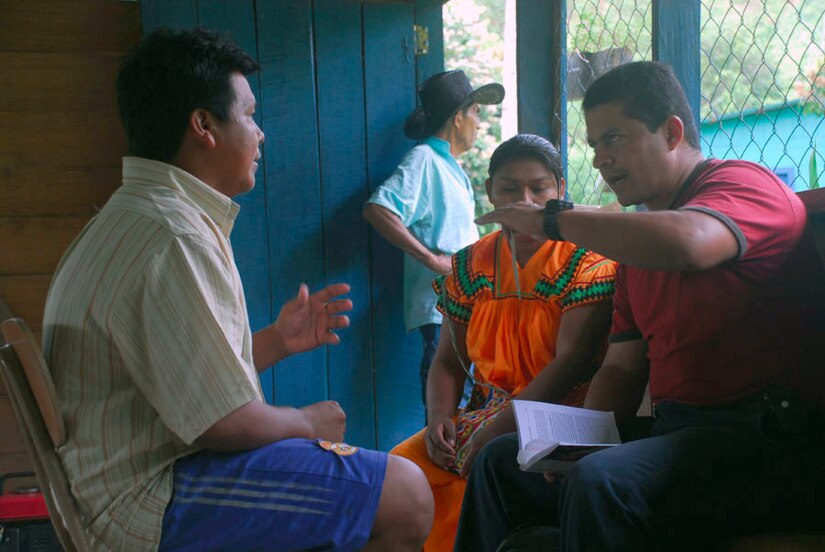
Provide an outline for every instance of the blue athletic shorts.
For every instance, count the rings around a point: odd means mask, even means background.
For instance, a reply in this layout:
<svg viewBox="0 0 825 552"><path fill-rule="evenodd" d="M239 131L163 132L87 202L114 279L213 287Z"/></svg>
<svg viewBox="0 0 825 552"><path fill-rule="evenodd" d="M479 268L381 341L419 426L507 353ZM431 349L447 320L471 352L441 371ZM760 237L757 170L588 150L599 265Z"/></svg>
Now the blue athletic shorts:
<svg viewBox="0 0 825 552"><path fill-rule="evenodd" d="M160 551L229 551L358 550L367 543L375 517L386 471L387 457L384 453L338 443L300 439L287 439L255 450L239 453L199 452L178 460L174 465L174 493L164 515Z"/></svg>

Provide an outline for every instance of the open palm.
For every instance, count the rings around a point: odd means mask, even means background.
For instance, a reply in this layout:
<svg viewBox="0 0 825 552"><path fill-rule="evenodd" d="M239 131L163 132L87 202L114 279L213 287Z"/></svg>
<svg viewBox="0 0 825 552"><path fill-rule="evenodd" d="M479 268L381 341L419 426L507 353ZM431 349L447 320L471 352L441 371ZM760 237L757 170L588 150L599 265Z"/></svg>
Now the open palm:
<svg viewBox="0 0 825 552"><path fill-rule="evenodd" d="M348 316L342 313L352 310L352 300L337 298L349 292L350 288L349 284L334 284L310 295L307 284L301 284L297 295L283 306L275 323L276 328L287 350L291 353L305 352L322 345L337 345L341 339L333 331L348 327L350 322Z"/></svg>

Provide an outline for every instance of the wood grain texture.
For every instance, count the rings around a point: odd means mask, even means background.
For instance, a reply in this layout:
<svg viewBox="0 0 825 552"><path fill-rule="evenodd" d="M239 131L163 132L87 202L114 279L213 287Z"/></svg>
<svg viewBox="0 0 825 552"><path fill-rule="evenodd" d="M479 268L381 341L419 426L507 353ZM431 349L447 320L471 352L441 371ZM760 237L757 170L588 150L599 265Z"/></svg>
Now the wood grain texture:
<svg viewBox="0 0 825 552"><path fill-rule="evenodd" d="M91 217L101 208L121 183L121 168L114 167L0 167L0 187L3 191L4 200L0 204L0 217L29 216L52 216Z"/></svg>
<svg viewBox="0 0 825 552"><path fill-rule="evenodd" d="M116 102L115 83L121 54L113 52L100 53L94 52L38 53L0 51L0 87L3 91L5 108L17 111L42 111L46 105L49 112L79 110L115 112L117 108Z"/></svg>
<svg viewBox="0 0 825 552"><path fill-rule="evenodd" d="M30 456L26 451L10 453L0 454L0 474L27 472L32 472L34 468ZM7 482L7 489L11 489L23 487L28 487L39 486L35 476L30 478L16 478Z"/></svg>
<svg viewBox="0 0 825 552"><path fill-rule="evenodd" d="M555 74L554 60L558 46L548 39L547 29L553 29L555 9L553 3L543 0L520 0L516 3L518 100L518 132L536 134L544 137L553 142L558 142L553 137L554 89L553 79L547 76Z"/></svg>
<svg viewBox="0 0 825 552"><path fill-rule="evenodd" d="M17 276L0 276L0 297L8 306L15 317L22 318L33 331L41 331L46 296L51 280L51 274L39 275L26 274Z"/></svg>
<svg viewBox="0 0 825 552"><path fill-rule="evenodd" d="M0 399L0 418L4 423L0 423L0 456L17 453L25 453L26 451L24 443L9 397L3 395Z"/></svg>
<svg viewBox="0 0 825 552"><path fill-rule="evenodd" d="M176 29L186 29L195 27L198 23L197 16L198 12L196 0L140 0L140 10L143 32L147 34L156 27L162 27Z"/></svg>
<svg viewBox="0 0 825 552"><path fill-rule="evenodd" d="M416 56L416 82L418 86L431 75L444 71L444 48L442 8L444 3L442 0L416 0L415 5L415 24L428 28L429 54Z"/></svg>
<svg viewBox="0 0 825 552"><path fill-rule="evenodd" d="M701 57L700 30L701 0L652 0L652 52L654 60L666 62L671 66L685 91L691 110L698 126L700 119L701 85Z"/></svg>
<svg viewBox="0 0 825 552"><path fill-rule="evenodd" d="M70 2L59 0L0 0L0 52L124 52L139 40L140 23L137 3L93 0L77 0Z"/></svg>
<svg viewBox="0 0 825 552"><path fill-rule="evenodd" d="M330 282L344 281L351 285L350 298L354 304L350 328L341 332L342 344L329 349L328 381L330 398L337 400L347 413L347 443L376 448L374 389L374 380L371 359L370 288L368 225L360 213L367 196L366 151L366 133L363 111L364 93L363 66L351 62L362 57L361 9L359 0L316 0L314 6L314 28L316 52L321 181L324 218L324 270Z"/></svg>
<svg viewBox="0 0 825 552"><path fill-rule="evenodd" d="M301 282L307 283L313 292L325 284L323 234L322 222L324 218L320 185L315 74L312 28L312 2L308 0L292 0L288 2L277 0L259 0L256 4L259 61L261 65L261 85L263 129L267 136L264 146L267 181L267 211L269 219L269 268L272 280L272 312L278 312L283 304L295 295ZM302 405L326 399L328 395L327 366L327 348L320 348L285 360L275 367L274 396L277 404Z"/></svg>
<svg viewBox="0 0 825 552"><path fill-rule="evenodd" d="M797 194L799 198L803 201L809 214L825 214L825 188L814 189L802 191Z"/></svg>
<svg viewBox="0 0 825 552"><path fill-rule="evenodd" d="M371 232L372 311L373 355L376 384L376 421L378 449L387 450L423 427L423 407L421 403L419 369L422 351L420 332L406 333L403 309L403 257L399 249L392 246L375 233ZM391 174L404 154L414 144L403 135L404 120L415 106L415 56L411 50L414 15L413 6L401 3L365 3L363 7L365 91L367 127L367 161L370 192Z"/></svg>
<svg viewBox="0 0 825 552"><path fill-rule="evenodd" d="M0 187L3 199L0 209L0 296L8 303L13 313L25 319L40 340L43 308L52 271L70 242L90 217L105 203L120 181L120 158L127 146L116 110L114 82L121 54L138 42L140 33L139 4L132 2L89 0L26 0L0 0ZM0 454L0 472L20 471L31 467L4 389L0 390Z"/></svg>
<svg viewBox="0 0 825 552"><path fill-rule="evenodd" d="M110 111L41 111L0 111L0 167L108 167L120 165L120 158L126 153L126 140L116 112Z"/></svg>
<svg viewBox="0 0 825 552"><path fill-rule="evenodd" d="M0 265L0 276L17 275L42 275L51 274L68 246L87 222L87 218L61 217L48 218L32 217L16 217L12 218L0 218L0 236L4 236L0 243L0 257L3 261Z"/></svg>

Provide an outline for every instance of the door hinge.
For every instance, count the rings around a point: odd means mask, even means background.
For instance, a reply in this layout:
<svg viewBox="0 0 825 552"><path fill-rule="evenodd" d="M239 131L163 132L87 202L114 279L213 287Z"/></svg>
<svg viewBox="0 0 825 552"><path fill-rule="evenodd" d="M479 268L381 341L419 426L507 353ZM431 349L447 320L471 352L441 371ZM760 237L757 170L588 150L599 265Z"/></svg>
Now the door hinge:
<svg viewBox="0 0 825 552"><path fill-rule="evenodd" d="M429 38L428 27L420 25L414 25L415 45L415 55L427 55L429 51Z"/></svg>

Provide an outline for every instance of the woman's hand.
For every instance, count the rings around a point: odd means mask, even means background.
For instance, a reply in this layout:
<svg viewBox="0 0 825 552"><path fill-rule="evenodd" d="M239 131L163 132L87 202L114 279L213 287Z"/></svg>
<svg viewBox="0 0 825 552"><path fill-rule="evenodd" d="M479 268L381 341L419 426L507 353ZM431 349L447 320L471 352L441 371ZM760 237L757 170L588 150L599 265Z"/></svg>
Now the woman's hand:
<svg viewBox="0 0 825 552"><path fill-rule="evenodd" d="M456 440L455 435L455 425L452 418L448 417L432 419L426 430L424 438L428 454L431 460L437 465L443 469L447 470L454 466L456 458L455 444Z"/></svg>

